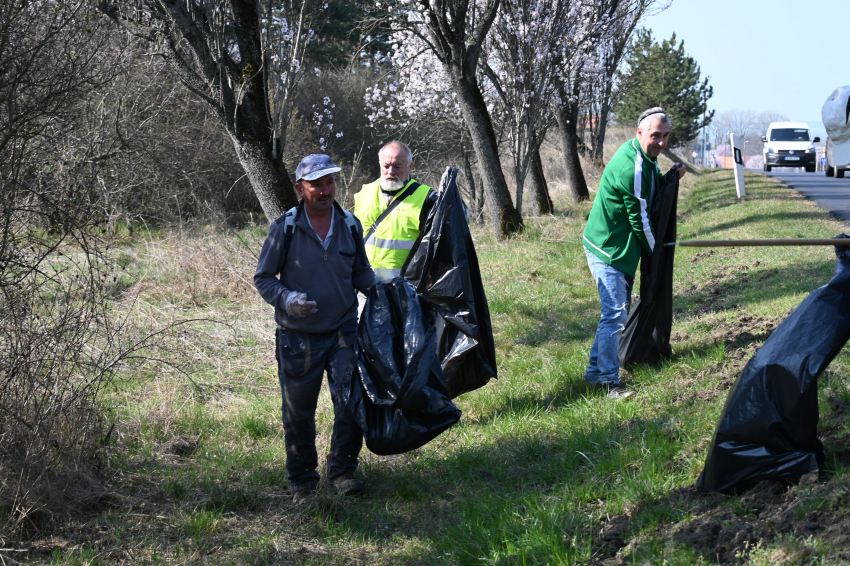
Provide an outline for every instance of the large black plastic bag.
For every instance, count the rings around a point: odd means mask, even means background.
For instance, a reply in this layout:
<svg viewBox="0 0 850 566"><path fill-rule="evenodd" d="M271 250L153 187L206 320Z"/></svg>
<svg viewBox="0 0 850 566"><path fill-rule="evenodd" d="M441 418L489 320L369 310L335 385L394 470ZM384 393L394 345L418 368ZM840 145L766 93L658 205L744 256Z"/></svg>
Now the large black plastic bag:
<svg viewBox="0 0 850 566"><path fill-rule="evenodd" d="M448 167L442 178L439 200L431 210L421 234L402 271L402 275L436 312L436 334L439 358L447 380L450 399L478 388L497 376L495 348L488 305L481 278L478 261L457 186L457 168Z"/></svg>
<svg viewBox="0 0 850 566"><path fill-rule="evenodd" d="M653 197L650 216L655 231L656 239L652 255L644 251L641 257L640 298L631 310L622 335L619 348L619 358L621 366L626 367L636 363L655 364L672 356L671 345L674 254L675 247L663 244L676 241L676 220L679 180L678 172L672 169L665 177L666 185Z"/></svg>
<svg viewBox="0 0 850 566"><path fill-rule="evenodd" d="M701 490L726 492L735 489L744 489L762 480L772 479L796 482L806 473L822 470L825 459L824 449L816 434L819 417L817 393L817 379L850 338L850 250L846 247L836 247L838 263L835 273L828 284L812 292L775 330L744 368L730 391L708 453L705 467L696 484Z"/></svg>
<svg viewBox="0 0 850 566"><path fill-rule="evenodd" d="M355 360L351 368L351 385L346 396L346 405L352 410L359 425L363 429L367 447L375 454L383 455L398 454L421 447L457 422L462 413L449 399L445 379L436 354L434 322L427 312L423 313L418 296L405 280L396 277L390 284L376 284L370 291L361 317L355 347Z"/></svg>

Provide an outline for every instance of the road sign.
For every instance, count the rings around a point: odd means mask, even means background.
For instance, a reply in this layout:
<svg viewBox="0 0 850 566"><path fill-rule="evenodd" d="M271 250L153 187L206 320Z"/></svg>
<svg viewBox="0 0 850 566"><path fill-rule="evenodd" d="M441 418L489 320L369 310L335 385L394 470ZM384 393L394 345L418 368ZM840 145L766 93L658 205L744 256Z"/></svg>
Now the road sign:
<svg viewBox="0 0 850 566"><path fill-rule="evenodd" d="M746 196L744 181L744 165L743 158L740 147L740 138L735 133L731 133L730 137L733 154L734 167L735 173L736 192L738 198L742 198Z"/></svg>

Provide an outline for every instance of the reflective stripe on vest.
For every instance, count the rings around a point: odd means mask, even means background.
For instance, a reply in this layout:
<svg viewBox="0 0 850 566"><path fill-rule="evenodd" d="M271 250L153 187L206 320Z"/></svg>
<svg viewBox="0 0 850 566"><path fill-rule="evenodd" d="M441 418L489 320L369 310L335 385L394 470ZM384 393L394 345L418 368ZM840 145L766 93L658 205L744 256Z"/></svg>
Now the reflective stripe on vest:
<svg viewBox="0 0 850 566"><path fill-rule="evenodd" d="M415 240L393 240L376 238L374 234L366 241L366 245L370 245L381 248L403 250L412 250Z"/></svg>
<svg viewBox="0 0 850 566"><path fill-rule="evenodd" d="M419 219L422 208L430 190L428 186L422 185L402 202L384 219L365 243L366 254L373 269L397 270L402 267L419 235ZM368 233L373 223L387 207L384 195L380 189L379 180L363 186L362 190L356 194L354 212L362 224L364 233Z"/></svg>

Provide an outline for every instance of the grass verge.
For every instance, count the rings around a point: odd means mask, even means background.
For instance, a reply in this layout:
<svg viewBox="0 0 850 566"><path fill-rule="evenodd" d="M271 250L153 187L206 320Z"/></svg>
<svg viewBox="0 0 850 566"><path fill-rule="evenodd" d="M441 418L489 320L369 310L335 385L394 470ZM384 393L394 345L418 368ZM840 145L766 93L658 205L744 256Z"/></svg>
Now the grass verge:
<svg viewBox="0 0 850 566"><path fill-rule="evenodd" d="M500 380L456 400L464 415L460 423L423 449L393 458L362 454L360 471L369 491L360 499L339 498L325 485L311 505L294 506L286 486L271 312L250 287L263 229L226 234L202 233L131 242L124 251L127 270L115 295L145 321L199 320L171 336L171 350L189 373L164 372L154 363L128 372L112 396L119 425L107 482L111 491L100 507L84 511L49 535L19 543L24 553L6 554L9 558L47 564L592 564L838 563L849 559L850 439L850 363L842 351L821 381L822 432L829 459L829 473L791 488L766 484L740 496L699 496L693 489L729 385L760 343L810 291L828 280L836 263L832 248L678 249L675 278L674 358L657 368L643 367L627 376L640 395L617 403L584 386L582 375L598 317L598 301L579 241L590 204L562 204L557 215L533 221L524 235L502 244L483 232L474 234L492 313ZM737 201L731 171L717 170L688 176L679 204L679 239L830 237L846 228L792 190L766 177L747 173L747 199ZM319 454L327 453L332 418L330 399L324 389L317 418Z"/></svg>

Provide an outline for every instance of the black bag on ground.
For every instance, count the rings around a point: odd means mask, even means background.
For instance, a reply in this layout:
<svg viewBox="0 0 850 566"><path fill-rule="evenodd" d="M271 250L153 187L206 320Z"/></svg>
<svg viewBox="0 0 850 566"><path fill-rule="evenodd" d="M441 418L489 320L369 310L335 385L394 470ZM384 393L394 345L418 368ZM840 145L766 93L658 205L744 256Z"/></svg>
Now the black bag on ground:
<svg viewBox="0 0 850 566"><path fill-rule="evenodd" d="M652 255L643 250L641 258L640 297L630 312L620 341L619 352L620 366L625 367L637 363L654 364L672 356L670 341L672 325L673 279L675 247L663 244L676 241L676 221L679 180L678 172L672 169L665 177L666 185L653 196L651 205L650 218L655 231L656 239Z"/></svg>
<svg viewBox="0 0 850 566"><path fill-rule="evenodd" d="M822 470L825 462L825 451L817 436L819 413L817 394L817 379L850 338L850 248L837 246L838 265L830 282L811 293L775 330L744 368L730 391L708 453L705 467L697 482L699 490L726 492L735 489L744 489L767 479L796 482L806 473Z"/></svg>
<svg viewBox="0 0 850 566"><path fill-rule="evenodd" d="M435 311L437 349L442 368L447 380L450 399L478 388L497 376L495 348L488 305L481 278L478 261L457 186L457 168L448 167L442 178L439 199L430 212L419 238L402 270L402 275Z"/></svg>
<svg viewBox="0 0 850 566"><path fill-rule="evenodd" d="M421 447L457 422L462 412L449 400L447 386L436 352L436 333L433 318L421 308L419 297L405 280L396 277L390 284L376 284L369 292L358 329L355 347L355 358L350 369L351 381L345 401L363 431L367 448L379 455L399 454Z"/></svg>

